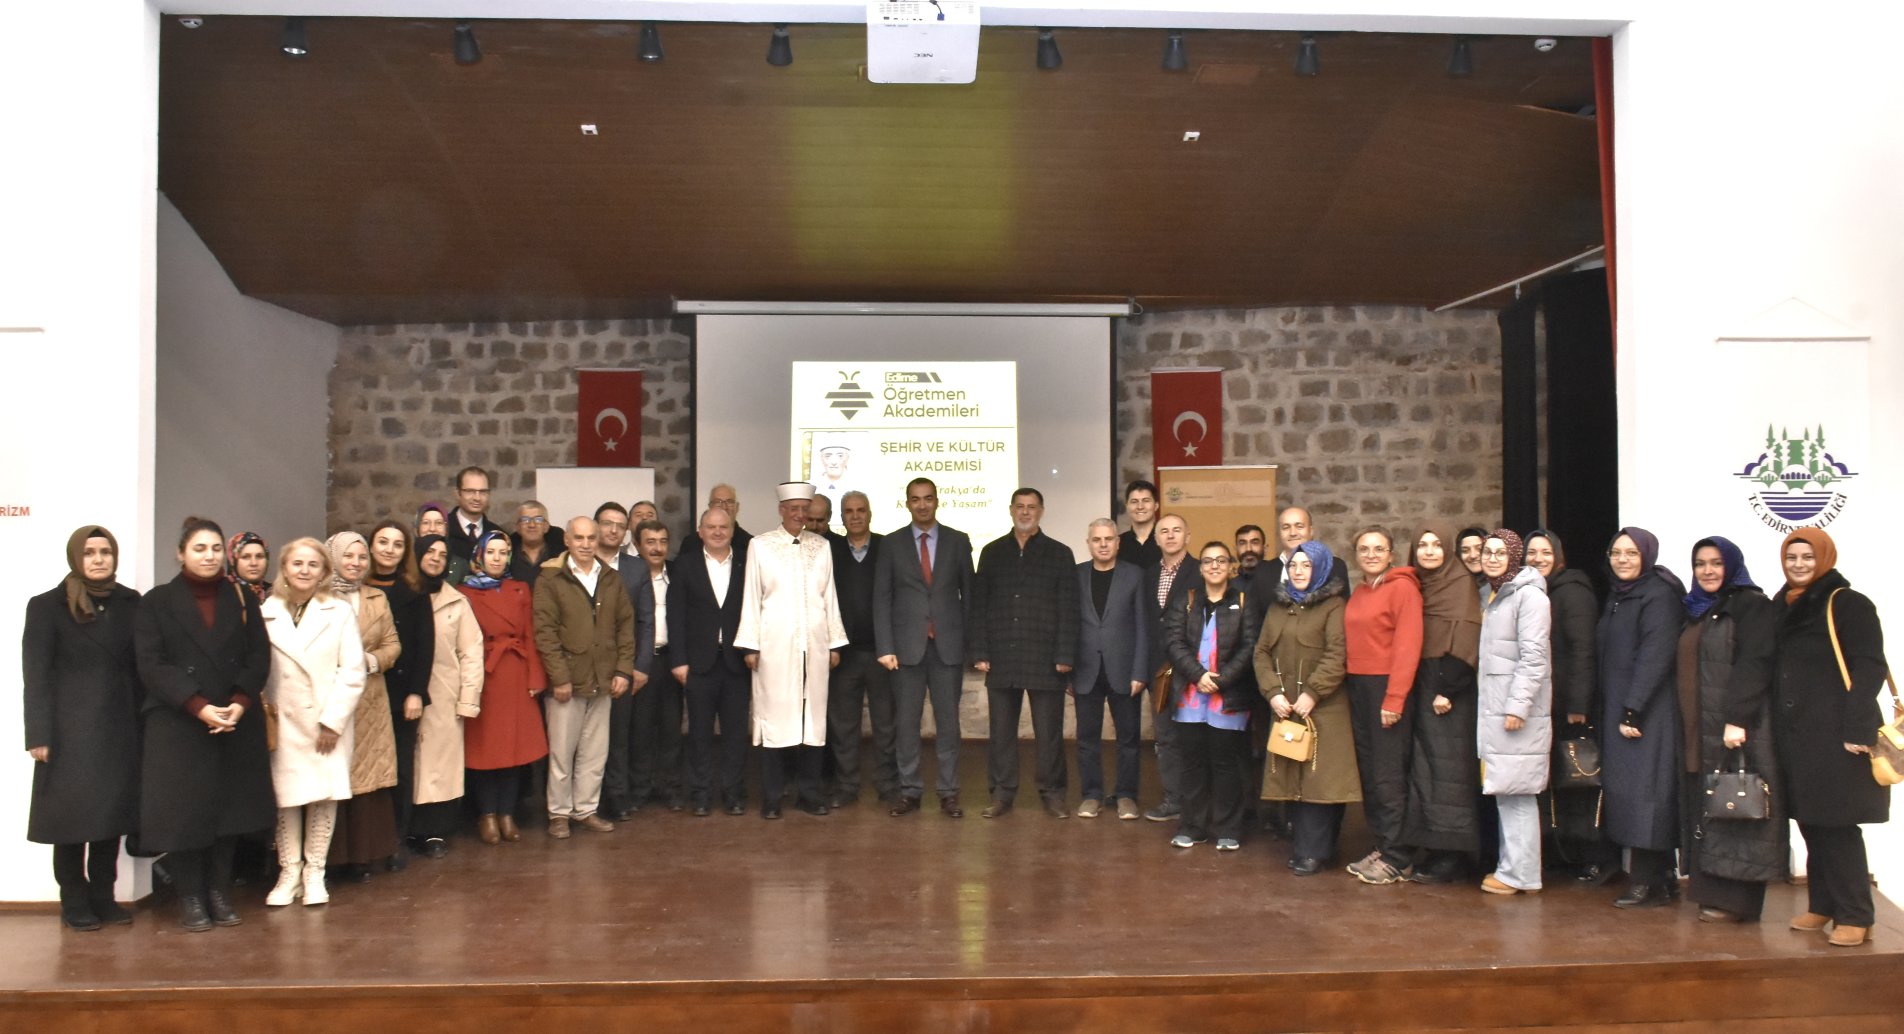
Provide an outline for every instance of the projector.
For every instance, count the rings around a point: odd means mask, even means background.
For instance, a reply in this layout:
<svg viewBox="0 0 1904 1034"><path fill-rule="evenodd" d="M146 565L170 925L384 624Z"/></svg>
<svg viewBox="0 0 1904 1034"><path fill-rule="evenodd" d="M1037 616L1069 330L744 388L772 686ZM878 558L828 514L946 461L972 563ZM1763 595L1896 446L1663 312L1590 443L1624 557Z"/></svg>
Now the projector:
<svg viewBox="0 0 1904 1034"><path fill-rule="evenodd" d="M867 8L867 76L873 83L970 83L975 82L980 23L979 4L974 0L868 0Z"/></svg>

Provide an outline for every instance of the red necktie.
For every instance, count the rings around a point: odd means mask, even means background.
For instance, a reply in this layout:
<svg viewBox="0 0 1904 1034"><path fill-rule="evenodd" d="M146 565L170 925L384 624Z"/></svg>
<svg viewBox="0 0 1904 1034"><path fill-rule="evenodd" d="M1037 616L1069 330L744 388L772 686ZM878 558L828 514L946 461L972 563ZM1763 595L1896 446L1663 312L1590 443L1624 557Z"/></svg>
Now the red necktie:
<svg viewBox="0 0 1904 1034"><path fill-rule="evenodd" d="M928 533L922 532L918 537L920 556L920 563L924 582L929 590L932 584L933 576L931 557L928 542ZM928 639L935 638L934 623L929 613L928 618Z"/></svg>

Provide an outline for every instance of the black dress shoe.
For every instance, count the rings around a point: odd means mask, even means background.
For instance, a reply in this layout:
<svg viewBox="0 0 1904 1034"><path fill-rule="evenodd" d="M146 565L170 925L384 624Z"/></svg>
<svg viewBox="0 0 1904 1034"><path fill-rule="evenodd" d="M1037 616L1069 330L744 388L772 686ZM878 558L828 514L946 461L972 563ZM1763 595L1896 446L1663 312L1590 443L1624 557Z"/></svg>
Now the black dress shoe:
<svg viewBox="0 0 1904 1034"><path fill-rule="evenodd" d="M77 931L91 931L99 929L103 925L102 920L90 902L76 897L73 901L62 901L61 910L61 921L68 927ZM130 921L129 915L126 921Z"/></svg>
<svg viewBox="0 0 1904 1034"><path fill-rule="evenodd" d="M901 795L895 802L889 810L889 815L896 817L903 816L919 809L921 805L921 798Z"/></svg>
<svg viewBox="0 0 1904 1034"><path fill-rule="evenodd" d="M816 801L809 803L804 803L800 804L800 809L807 814L818 817L822 817L827 815L831 812L829 806L823 802Z"/></svg>
<svg viewBox="0 0 1904 1034"><path fill-rule="evenodd" d="M1010 812L1013 806L1013 802L1006 800L992 800L981 812L982 817L988 819L1000 817Z"/></svg>
<svg viewBox="0 0 1904 1034"><path fill-rule="evenodd" d="M1324 864L1321 859L1313 858L1300 858L1292 860L1290 867L1291 871L1297 876L1305 877L1315 875L1323 870Z"/></svg>
<svg viewBox="0 0 1904 1034"><path fill-rule="evenodd" d="M1726 909L1710 906L1705 906L1700 909L1697 917L1700 922L1711 923L1742 923L1746 921L1746 917Z"/></svg>
<svg viewBox="0 0 1904 1034"><path fill-rule="evenodd" d="M441 859L447 856L449 849L448 843L444 838L432 837L426 840L423 847L423 853L428 857L434 859Z"/></svg>
<svg viewBox="0 0 1904 1034"><path fill-rule="evenodd" d="M210 930L214 923L207 912L204 899L198 896L181 896L178 900L181 926L189 932L202 932Z"/></svg>
<svg viewBox="0 0 1904 1034"><path fill-rule="evenodd" d="M957 793L943 796L940 800L940 807L942 812L946 817L956 819L962 818L964 813Z"/></svg>
<svg viewBox="0 0 1904 1034"><path fill-rule="evenodd" d="M92 912L102 923L116 925L130 925L133 921L133 914L119 905L111 898L111 889L107 888L106 893L92 898Z"/></svg>
<svg viewBox="0 0 1904 1034"><path fill-rule="evenodd" d="M693 806L692 813L693 817L707 817L711 815L712 811L711 807L706 803L698 803Z"/></svg>
<svg viewBox="0 0 1904 1034"><path fill-rule="evenodd" d="M745 803L741 801L734 801L727 804L725 808L726 814L733 816L744 816L747 811Z"/></svg>
<svg viewBox="0 0 1904 1034"><path fill-rule="evenodd" d="M778 801L770 801L762 805L761 817L766 820L779 820L782 816L782 810Z"/></svg>
<svg viewBox="0 0 1904 1034"><path fill-rule="evenodd" d="M1621 871L1618 866L1611 865L1589 864L1575 877L1578 881L1597 886L1606 884L1618 876Z"/></svg>
<svg viewBox="0 0 1904 1034"><path fill-rule="evenodd" d="M218 926L227 927L239 925L242 921L225 892L218 890L210 890L206 896L206 908L214 924Z"/></svg>
<svg viewBox="0 0 1904 1034"><path fill-rule="evenodd" d="M1663 885L1634 883L1622 896L1615 900L1614 906L1623 909L1652 908L1665 906L1671 903L1675 896L1670 887Z"/></svg>

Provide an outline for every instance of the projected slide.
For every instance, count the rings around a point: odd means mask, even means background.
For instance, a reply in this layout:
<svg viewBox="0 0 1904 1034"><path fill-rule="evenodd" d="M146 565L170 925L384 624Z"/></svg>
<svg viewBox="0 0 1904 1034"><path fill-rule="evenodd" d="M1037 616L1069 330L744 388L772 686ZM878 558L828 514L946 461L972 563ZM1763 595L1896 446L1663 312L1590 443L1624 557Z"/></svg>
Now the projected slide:
<svg viewBox="0 0 1904 1034"><path fill-rule="evenodd" d="M904 505L905 485L915 477L929 477L937 484L941 519L970 533L978 543L1009 530L1008 499L1019 483L1017 424L1017 363L1007 361L973 362L840 360L791 363L790 468L793 478L808 480L833 502L837 528L840 496L853 489L867 493L877 531L901 526L910 519Z"/></svg>

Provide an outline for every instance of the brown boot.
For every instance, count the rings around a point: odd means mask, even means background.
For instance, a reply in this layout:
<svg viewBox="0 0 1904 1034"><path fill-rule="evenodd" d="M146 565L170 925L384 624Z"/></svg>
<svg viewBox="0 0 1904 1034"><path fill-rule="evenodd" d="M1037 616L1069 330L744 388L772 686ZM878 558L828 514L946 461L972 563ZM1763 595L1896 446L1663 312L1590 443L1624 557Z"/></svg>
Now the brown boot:
<svg viewBox="0 0 1904 1034"><path fill-rule="evenodd" d="M513 843L520 842L521 834L513 814L503 812L498 818L500 836L503 841Z"/></svg>
<svg viewBox="0 0 1904 1034"><path fill-rule="evenodd" d="M575 824L584 829L594 832L603 833L612 832L615 828L613 823L603 819L594 813L574 820Z"/></svg>
<svg viewBox="0 0 1904 1034"><path fill-rule="evenodd" d="M570 837L570 819L565 816L552 816L549 820L548 832L550 837L556 839L566 839Z"/></svg>
<svg viewBox="0 0 1904 1034"><path fill-rule="evenodd" d="M1829 916L1808 912L1795 917L1790 924L1790 928L1794 930L1809 932L1823 931L1832 922Z"/></svg>
<svg viewBox="0 0 1904 1034"><path fill-rule="evenodd" d="M498 824L497 817L493 814L483 814L479 819L477 830L480 839L484 844L493 846L499 844L502 838Z"/></svg>
<svg viewBox="0 0 1904 1034"><path fill-rule="evenodd" d="M1834 946L1847 947L1859 946L1865 943L1870 933L1869 928L1838 924L1833 927L1828 939L1828 943Z"/></svg>

